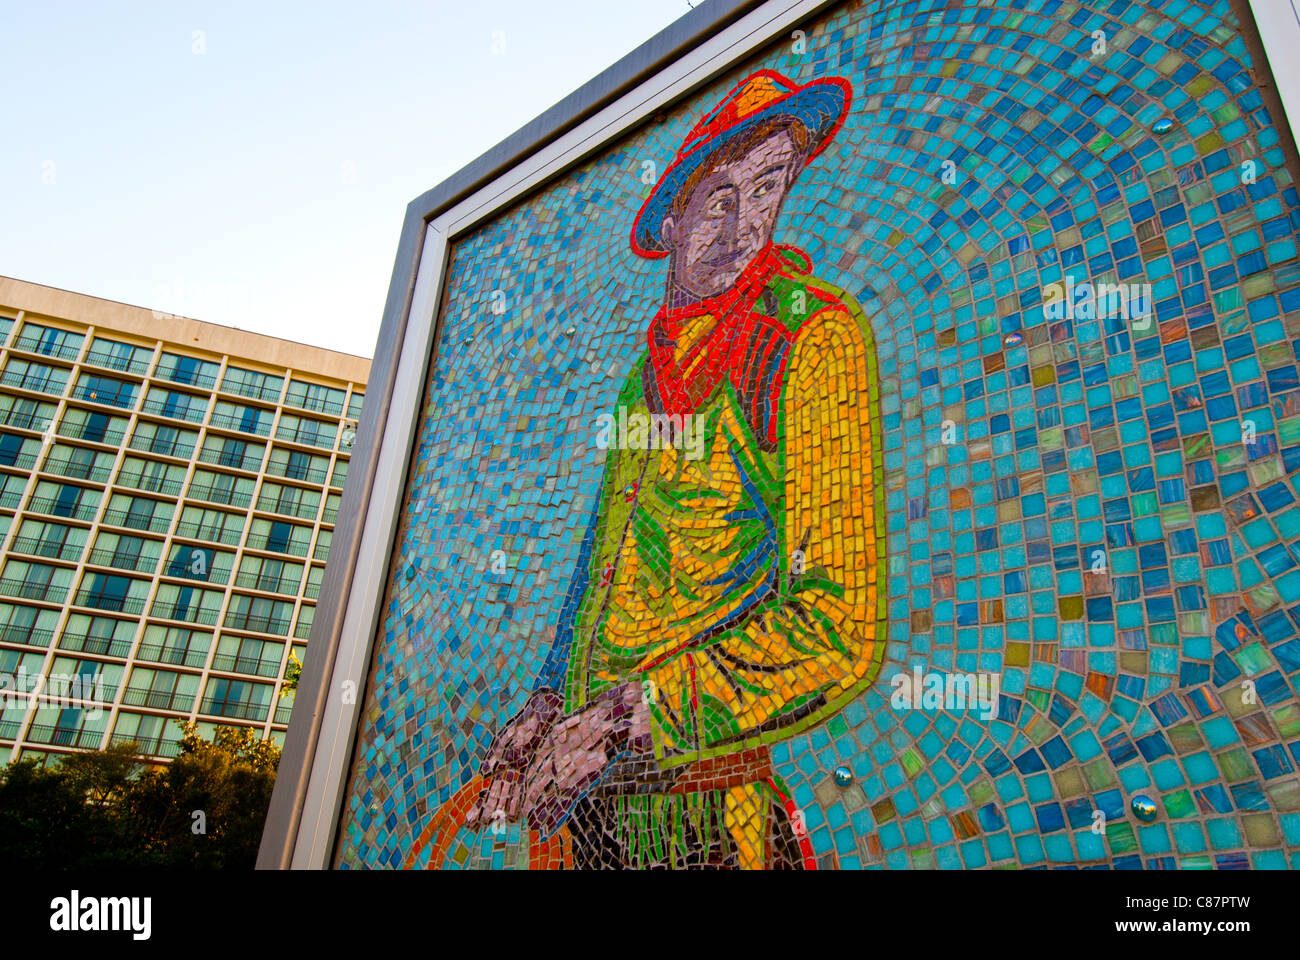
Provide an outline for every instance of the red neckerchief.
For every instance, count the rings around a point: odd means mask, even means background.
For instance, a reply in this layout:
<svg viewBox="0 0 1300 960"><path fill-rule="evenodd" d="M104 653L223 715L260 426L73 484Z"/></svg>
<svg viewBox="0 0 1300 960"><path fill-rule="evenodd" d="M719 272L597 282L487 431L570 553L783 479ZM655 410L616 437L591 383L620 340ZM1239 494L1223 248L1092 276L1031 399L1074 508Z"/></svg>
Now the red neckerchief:
<svg viewBox="0 0 1300 960"><path fill-rule="evenodd" d="M807 263L806 256L789 248L769 245L754 258L733 287L720 295L677 309L661 308L651 323L648 332L649 352L662 405L668 415L690 415L712 392L726 373L740 393L746 366L746 353L756 327L790 342L795 336L778 321L753 310L753 305L773 276L789 268L778 251L789 249ZM679 360L674 356L683 321L709 313L716 318L714 330Z"/></svg>

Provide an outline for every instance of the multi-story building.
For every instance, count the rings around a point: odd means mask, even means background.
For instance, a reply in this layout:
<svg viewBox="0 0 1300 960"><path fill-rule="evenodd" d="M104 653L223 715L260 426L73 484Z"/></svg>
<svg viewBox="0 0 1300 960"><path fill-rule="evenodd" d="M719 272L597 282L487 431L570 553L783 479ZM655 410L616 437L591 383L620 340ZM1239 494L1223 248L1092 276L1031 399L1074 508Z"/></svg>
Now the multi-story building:
<svg viewBox="0 0 1300 960"><path fill-rule="evenodd" d="M285 673L304 656L370 365L368 359L0 277L0 686L0 762L135 741L145 757L173 757L181 731L174 719L194 720L205 733L216 725L247 725L279 743L288 722L293 692L284 688Z"/></svg>

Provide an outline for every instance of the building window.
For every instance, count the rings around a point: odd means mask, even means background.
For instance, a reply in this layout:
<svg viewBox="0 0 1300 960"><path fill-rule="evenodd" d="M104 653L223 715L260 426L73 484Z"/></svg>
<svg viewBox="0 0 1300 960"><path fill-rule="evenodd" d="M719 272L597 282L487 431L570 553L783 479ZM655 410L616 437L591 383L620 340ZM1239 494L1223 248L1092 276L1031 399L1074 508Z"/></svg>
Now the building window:
<svg viewBox="0 0 1300 960"><path fill-rule="evenodd" d="M146 371L153 351L149 349L100 337L96 337L92 342L90 350L84 359L85 363L130 373L142 374Z"/></svg>
<svg viewBox="0 0 1300 960"><path fill-rule="evenodd" d="M183 384L204 388L210 388L215 385L219 364L165 351L160 358L155 373L156 377Z"/></svg>
<svg viewBox="0 0 1300 960"><path fill-rule="evenodd" d="M72 361L76 358L84 341L84 335L51 327L30 323L26 323L11 348Z"/></svg>
<svg viewBox="0 0 1300 960"><path fill-rule="evenodd" d="M133 407L137 388L137 384L103 376L88 374L82 374L72 395L78 399L123 408Z"/></svg>
<svg viewBox="0 0 1300 960"><path fill-rule="evenodd" d="M273 402L278 401L285 378L237 367L228 366L220 388L223 392L239 394L248 398Z"/></svg>
<svg viewBox="0 0 1300 960"><path fill-rule="evenodd" d="M333 415L342 414L346 392L340 389L298 380L291 380L285 398L285 404Z"/></svg>

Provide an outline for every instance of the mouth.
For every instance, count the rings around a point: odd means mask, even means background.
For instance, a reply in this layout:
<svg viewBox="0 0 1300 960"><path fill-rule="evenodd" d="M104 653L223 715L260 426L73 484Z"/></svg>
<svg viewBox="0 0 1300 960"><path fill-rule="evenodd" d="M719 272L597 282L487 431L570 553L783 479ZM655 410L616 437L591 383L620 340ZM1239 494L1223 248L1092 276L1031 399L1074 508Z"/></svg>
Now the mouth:
<svg viewBox="0 0 1300 960"><path fill-rule="evenodd" d="M723 268L735 265L745 257L745 252L737 248L719 256L702 258L702 262L708 266L718 268Z"/></svg>

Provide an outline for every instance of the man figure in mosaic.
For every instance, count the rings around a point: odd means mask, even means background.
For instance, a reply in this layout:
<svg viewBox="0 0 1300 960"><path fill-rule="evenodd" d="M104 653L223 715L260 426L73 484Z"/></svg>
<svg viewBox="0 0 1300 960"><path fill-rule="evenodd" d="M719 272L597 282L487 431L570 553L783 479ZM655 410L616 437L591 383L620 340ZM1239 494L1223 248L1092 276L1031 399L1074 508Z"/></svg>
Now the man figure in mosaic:
<svg viewBox="0 0 1300 960"><path fill-rule="evenodd" d="M639 256L670 258L665 302L648 326L648 350L633 368L618 399L621 415L703 427L702 450L650 438L608 452L603 485L547 665L525 707L496 737L480 771L489 784L466 820L471 824L524 818L544 836L561 835L567 859L578 867L814 866L803 817L772 767L768 745L829 718L874 679L883 656L883 509L877 375L871 330L851 296L811 276L808 256L772 240L779 212L796 177L837 133L848 109L851 88L838 77L799 85L766 70L744 80L694 129L636 217L631 243Z"/></svg>

